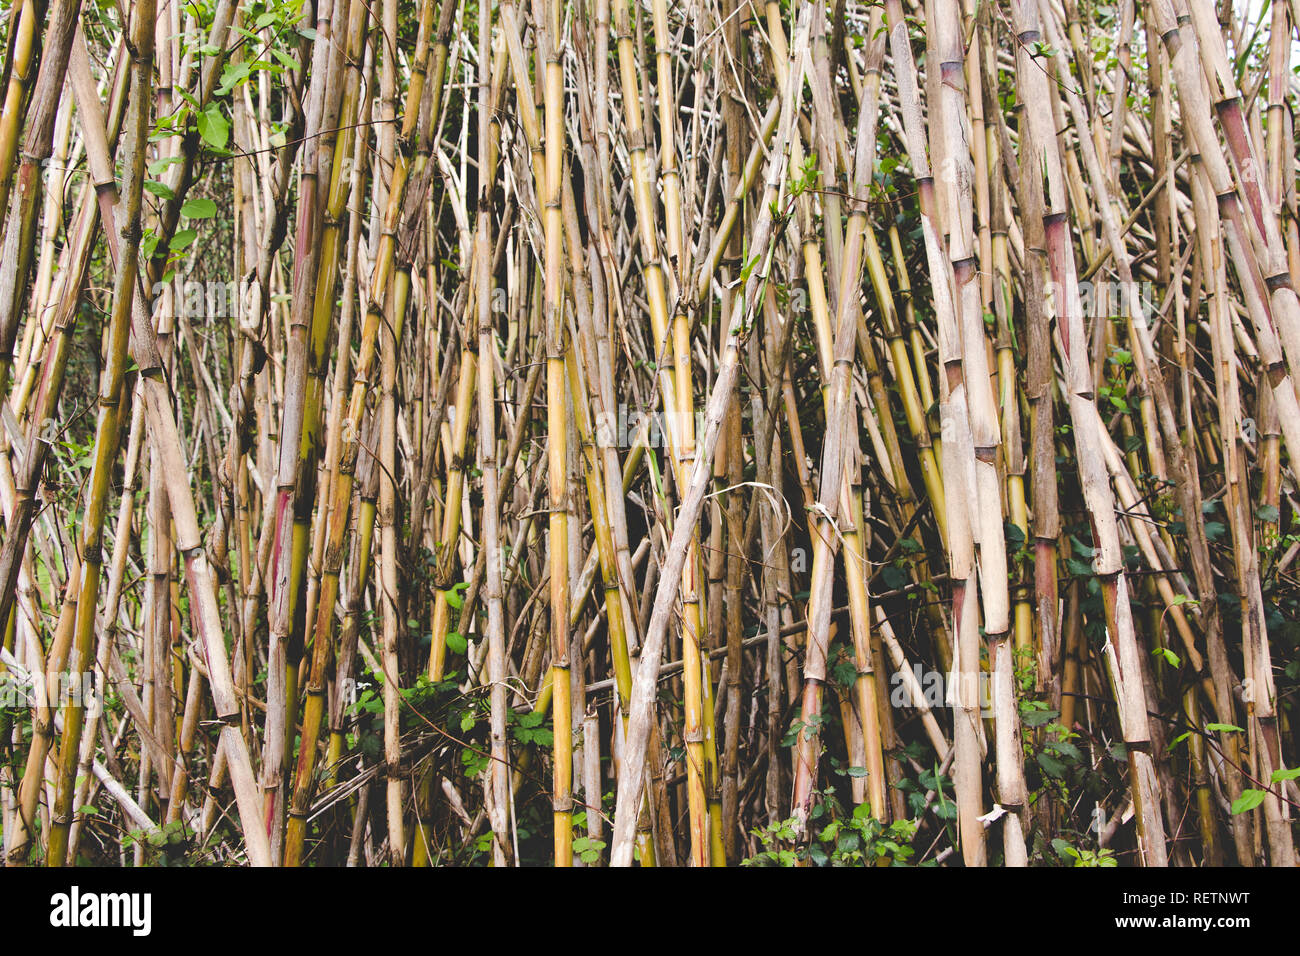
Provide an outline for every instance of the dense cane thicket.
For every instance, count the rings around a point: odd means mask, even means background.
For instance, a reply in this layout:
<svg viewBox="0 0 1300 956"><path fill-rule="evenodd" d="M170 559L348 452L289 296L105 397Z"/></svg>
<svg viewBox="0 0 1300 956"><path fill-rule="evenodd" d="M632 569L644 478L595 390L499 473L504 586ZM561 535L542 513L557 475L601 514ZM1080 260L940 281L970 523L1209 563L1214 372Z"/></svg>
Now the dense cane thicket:
<svg viewBox="0 0 1300 956"><path fill-rule="evenodd" d="M1300 447L1300 239L1294 118L1299 5L1198 0L532 0L4 0L0 149L0 389L7 395L0 432L0 800L6 865L837 865L1294 866L1299 738L1290 718L1300 677L1300 508L1291 452Z"/></svg>

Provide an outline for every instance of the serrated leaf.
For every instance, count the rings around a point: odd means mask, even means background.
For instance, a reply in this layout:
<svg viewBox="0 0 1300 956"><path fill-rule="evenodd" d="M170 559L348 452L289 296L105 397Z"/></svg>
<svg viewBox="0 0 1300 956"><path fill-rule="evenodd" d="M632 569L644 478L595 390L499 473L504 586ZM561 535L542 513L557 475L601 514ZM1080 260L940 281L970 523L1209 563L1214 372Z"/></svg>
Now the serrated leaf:
<svg viewBox="0 0 1300 956"><path fill-rule="evenodd" d="M1067 741L1055 741L1051 745L1055 753L1076 761L1081 761L1082 757L1081 753L1075 745Z"/></svg>
<svg viewBox="0 0 1300 956"><path fill-rule="evenodd" d="M1023 714L1022 718L1022 722L1025 726L1034 727L1043 726L1055 720L1059 717L1059 712L1051 710L1031 710Z"/></svg>
<svg viewBox="0 0 1300 956"><path fill-rule="evenodd" d="M1043 772L1054 778L1059 778L1063 776L1066 768L1065 764L1048 753L1039 753L1037 756L1037 761Z"/></svg>

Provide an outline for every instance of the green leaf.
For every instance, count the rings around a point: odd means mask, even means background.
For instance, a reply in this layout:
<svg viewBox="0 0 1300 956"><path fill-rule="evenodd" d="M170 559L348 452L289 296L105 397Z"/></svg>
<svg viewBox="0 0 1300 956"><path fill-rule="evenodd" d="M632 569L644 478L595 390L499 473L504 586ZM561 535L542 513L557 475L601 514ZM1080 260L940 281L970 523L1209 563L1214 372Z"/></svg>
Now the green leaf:
<svg viewBox="0 0 1300 956"><path fill-rule="evenodd" d="M1078 859L1079 853L1066 841L1059 838L1055 838L1051 841L1053 848L1061 860L1069 859Z"/></svg>
<svg viewBox="0 0 1300 956"><path fill-rule="evenodd" d="M1024 725L1031 727L1036 727L1043 726L1055 720L1059 717L1059 712L1051 710L1035 710L1022 713L1022 721Z"/></svg>
<svg viewBox="0 0 1300 956"><path fill-rule="evenodd" d="M164 183L157 181L150 180L143 183L144 190L167 201L175 197L172 189Z"/></svg>
<svg viewBox="0 0 1300 956"><path fill-rule="evenodd" d="M1232 724L1220 723L1208 723L1205 729L1211 732L1244 732L1243 728Z"/></svg>
<svg viewBox="0 0 1300 956"><path fill-rule="evenodd" d="M212 199L200 198L187 200L182 206L180 215L193 219L206 219L214 217L217 211L216 203Z"/></svg>
<svg viewBox="0 0 1300 956"><path fill-rule="evenodd" d="M225 149L229 139L229 123L222 114L219 106L213 103L196 116L196 121L199 134L207 144L217 149Z"/></svg>
<svg viewBox="0 0 1300 956"><path fill-rule="evenodd" d="M215 96L225 96L249 77L253 64L247 61L227 62L222 74L220 87L215 91ZM217 147L224 148L224 143Z"/></svg>
<svg viewBox="0 0 1300 956"><path fill-rule="evenodd" d="M1265 791L1254 789L1245 789L1237 800L1233 801L1230 812L1235 815L1250 811L1258 807L1263 801L1265 797Z"/></svg>
<svg viewBox="0 0 1300 956"><path fill-rule="evenodd" d="M859 778L868 776L868 770L863 767L855 767L857 766L847 768L847 772L850 777Z"/></svg>
<svg viewBox="0 0 1300 956"><path fill-rule="evenodd" d="M1095 573L1091 564L1074 558L1067 558L1066 562L1068 570L1072 576L1079 577L1087 577Z"/></svg>
<svg viewBox="0 0 1300 956"><path fill-rule="evenodd" d="M1271 783L1277 783L1288 780L1294 780L1300 778L1300 768L1288 769L1283 768L1274 771L1271 776Z"/></svg>
<svg viewBox="0 0 1300 956"><path fill-rule="evenodd" d="M856 664L852 661L846 660L842 660L833 668L833 675L838 684L844 687L852 687L856 682L858 674Z"/></svg>
<svg viewBox="0 0 1300 956"><path fill-rule="evenodd" d="M170 250L176 252L184 249L191 245L194 240L197 236L196 230L190 229L182 229L175 233L169 245Z"/></svg>
<svg viewBox="0 0 1300 956"><path fill-rule="evenodd" d="M467 650L468 645L467 641L460 633L453 631L449 631L446 636L446 645L448 649L458 654L464 654Z"/></svg>
<svg viewBox="0 0 1300 956"><path fill-rule="evenodd" d="M1174 652L1167 648L1157 648L1151 652L1155 655L1163 657L1167 663L1174 667L1179 667L1181 662L1179 656Z"/></svg>
<svg viewBox="0 0 1300 956"><path fill-rule="evenodd" d="M1077 761L1082 761L1082 754L1075 745L1067 741L1053 741L1049 745L1055 753L1072 760Z"/></svg>
<svg viewBox="0 0 1300 956"><path fill-rule="evenodd" d="M287 69L291 71L300 71L300 66L297 60L288 54L276 49L272 49L271 52L282 65Z"/></svg>
<svg viewBox="0 0 1300 956"><path fill-rule="evenodd" d="M1043 772L1052 777L1059 778L1063 776L1066 769L1065 763L1046 753L1039 753L1037 756L1037 761Z"/></svg>
<svg viewBox="0 0 1300 956"><path fill-rule="evenodd" d="M148 164L148 168L149 174L155 176L173 164L181 162L182 158L178 156L171 156L156 160Z"/></svg>

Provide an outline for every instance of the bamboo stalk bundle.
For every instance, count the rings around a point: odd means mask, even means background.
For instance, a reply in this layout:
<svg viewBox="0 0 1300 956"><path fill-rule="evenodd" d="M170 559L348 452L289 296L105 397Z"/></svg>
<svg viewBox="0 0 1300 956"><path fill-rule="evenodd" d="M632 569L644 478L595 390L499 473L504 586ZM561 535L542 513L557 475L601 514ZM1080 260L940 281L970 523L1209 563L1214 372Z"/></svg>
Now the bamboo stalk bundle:
<svg viewBox="0 0 1300 956"><path fill-rule="evenodd" d="M1066 3L582 0L466 5L448 1L84 5L24 0L7 11L0 128L0 379L0 679L44 690L0 715L0 816L6 865L193 864L424 866L1295 865L1294 629L1300 353L1292 3L1241 16L1202 0Z"/></svg>

